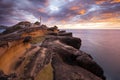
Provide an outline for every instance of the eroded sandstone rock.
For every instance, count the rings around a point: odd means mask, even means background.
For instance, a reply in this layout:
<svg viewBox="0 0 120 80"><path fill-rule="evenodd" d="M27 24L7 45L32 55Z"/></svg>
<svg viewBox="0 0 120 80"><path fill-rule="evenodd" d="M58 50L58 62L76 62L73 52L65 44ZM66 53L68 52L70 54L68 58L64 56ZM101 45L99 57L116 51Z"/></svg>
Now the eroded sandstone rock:
<svg viewBox="0 0 120 80"><path fill-rule="evenodd" d="M1 44L1 46L5 45L5 44L9 46L8 43L9 42L13 40L17 41L22 40L22 44L22 46L18 47L19 48L15 47L13 48L11 44L10 43L13 54L15 49L16 53L16 55L12 55L14 56L18 55L17 53L19 52L20 55L20 48L20 47L24 46L25 49L21 49L22 50L21 53L24 50L23 54L14 58L14 64L10 64L11 68L10 72L14 71L14 74L7 74L7 75L2 71L0 71L0 80L4 79L5 80L47 80L70 80L105 80L105 77L104 77L102 68L96 63L90 55L79 50L81 46L81 39L73 37L72 38L72 33L66 33L65 31L57 32L59 31L56 26L52 28L49 28L49 29L46 27L39 27L26 29L22 29L18 31L19 35L20 36L16 35L17 33L4 36L0 37L1 41L6 41L5 43ZM25 44L23 44L25 41L25 43L30 41L33 36L27 37L25 36L27 35L21 37L22 34L24 33L28 35L34 35L34 34L30 32L36 32L37 30L41 30L40 34L42 32L47 33L47 29L49 33L51 33L51 37L50 35L47 35L47 36L43 42L39 45L35 45L30 48L25 47ZM43 75L41 74L48 74L47 76ZM21 45L21 44L16 44L17 46ZM44 32L43 29L46 31L46 32ZM1 51L2 49L2 48L0 49ZM5 58L7 59L6 56ZM41 77L38 76L43 76ZM10 61L9 63L11 63ZM4 68L3 66L2 68ZM47 69L47 73L46 71ZM49 70L51 71L48 71ZM51 74L53 75L50 75ZM43 79L40 79L41 78Z"/></svg>
<svg viewBox="0 0 120 80"><path fill-rule="evenodd" d="M54 61L56 65L53 67L56 67L58 64L62 66L61 67L67 68L69 67L64 67L65 66L60 62L55 62L57 61L56 59L58 59L62 60L63 63L67 65L71 65L74 69L74 65L75 66L86 69L87 70L97 76L104 80L105 80L105 77L104 77L102 68L94 61L93 62L93 58L89 55L80 51L79 50L74 48L71 46L65 44L65 42L63 43L61 43L61 39L57 39L50 41L51 40L47 40L43 43L42 47L43 46L47 48L52 50L52 54L53 53L59 57L55 59L55 60L53 58L53 63ZM59 72L54 75L60 74L63 75L60 73L65 73L63 72L58 73L60 72L58 71ZM66 75L66 79L71 77L67 76ZM57 79L60 80L64 80L63 78L59 78L61 79ZM70 72L66 71L69 73L72 73ZM82 80L86 80L85 78ZM81 79L80 77L78 80ZM65 39L63 38L62 38L63 40ZM60 66L58 66L59 69ZM92 79L95 80L97 79ZM54 65L54 63L52 64Z"/></svg>

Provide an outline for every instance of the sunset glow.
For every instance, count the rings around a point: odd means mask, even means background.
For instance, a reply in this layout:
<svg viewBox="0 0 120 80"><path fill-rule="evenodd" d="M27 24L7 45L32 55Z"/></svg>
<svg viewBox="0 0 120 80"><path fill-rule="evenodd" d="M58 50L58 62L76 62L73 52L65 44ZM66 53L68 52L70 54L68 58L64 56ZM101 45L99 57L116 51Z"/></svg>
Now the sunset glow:
<svg viewBox="0 0 120 80"><path fill-rule="evenodd" d="M120 29L120 25L119 27L120 23L112 22L114 23L106 22L99 22L97 23L84 23L78 24L80 23L76 24L71 24L59 25L59 28L64 29Z"/></svg>

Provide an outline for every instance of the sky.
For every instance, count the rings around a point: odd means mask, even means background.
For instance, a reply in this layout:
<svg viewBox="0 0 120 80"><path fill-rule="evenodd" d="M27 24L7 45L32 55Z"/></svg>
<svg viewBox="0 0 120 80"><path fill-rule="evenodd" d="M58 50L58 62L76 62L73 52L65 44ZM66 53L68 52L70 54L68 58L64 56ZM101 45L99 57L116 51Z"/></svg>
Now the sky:
<svg viewBox="0 0 120 80"><path fill-rule="evenodd" d="M0 24L3 25L13 25L21 21L29 21L33 23L37 21L39 21L40 15L42 19L42 24L45 24L49 26L52 26L56 25L61 28L78 29L120 29L120 0L0 0Z"/></svg>

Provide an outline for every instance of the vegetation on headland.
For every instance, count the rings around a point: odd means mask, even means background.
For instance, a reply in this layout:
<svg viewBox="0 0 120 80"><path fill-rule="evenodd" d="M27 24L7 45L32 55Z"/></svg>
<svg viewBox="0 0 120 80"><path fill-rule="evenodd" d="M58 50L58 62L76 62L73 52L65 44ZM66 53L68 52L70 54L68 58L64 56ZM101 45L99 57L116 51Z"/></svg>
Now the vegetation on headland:
<svg viewBox="0 0 120 80"><path fill-rule="evenodd" d="M44 41L45 36L40 36L32 38L32 40L30 42L33 44L42 43L40 42Z"/></svg>
<svg viewBox="0 0 120 80"><path fill-rule="evenodd" d="M53 69L51 65L51 63L50 63L44 67L37 75L35 79L36 80L44 80L42 79L47 80L53 80Z"/></svg>

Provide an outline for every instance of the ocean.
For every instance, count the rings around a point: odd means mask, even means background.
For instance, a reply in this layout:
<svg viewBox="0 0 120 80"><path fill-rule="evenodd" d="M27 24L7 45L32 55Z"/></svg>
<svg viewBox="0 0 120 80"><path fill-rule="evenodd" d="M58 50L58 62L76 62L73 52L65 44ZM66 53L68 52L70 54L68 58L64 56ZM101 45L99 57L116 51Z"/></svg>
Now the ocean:
<svg viewBox="0 0 120 80"><path fill-rule="evenodd" d="M4 32L6 30L4 29L0 29L0 33Z"/></svg>
<svg viewBox="0 0 120 80"><path fill-rule="evenodd" d="M83 51L87 52L85 53L92 54L90 55L94 58L94 62L95 61L103 68L105 76L107 77L107 80L120 80L120 30L110 29L69 29L65 31L70 32L72 32L74 37L78 37L82 39L82 45L80 49Z"/></svg>

